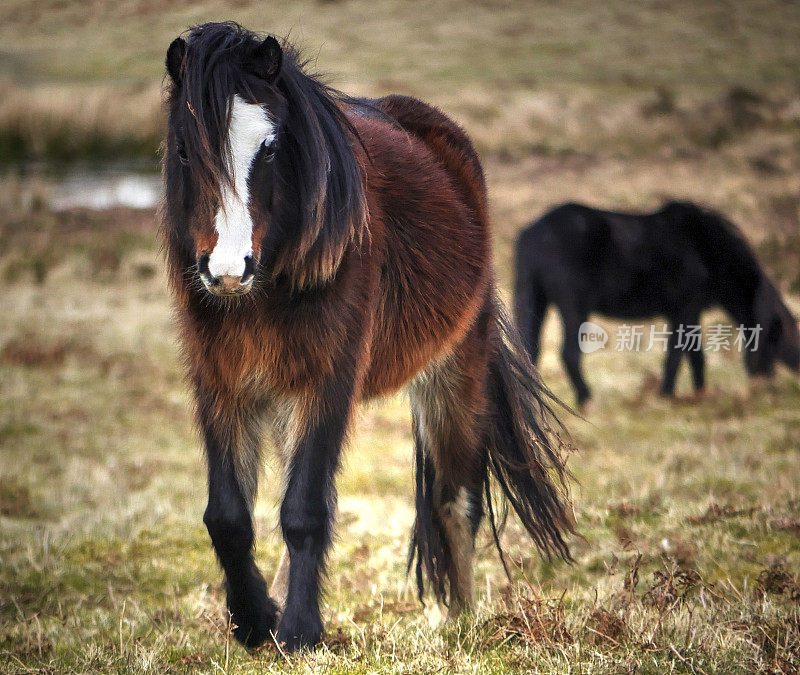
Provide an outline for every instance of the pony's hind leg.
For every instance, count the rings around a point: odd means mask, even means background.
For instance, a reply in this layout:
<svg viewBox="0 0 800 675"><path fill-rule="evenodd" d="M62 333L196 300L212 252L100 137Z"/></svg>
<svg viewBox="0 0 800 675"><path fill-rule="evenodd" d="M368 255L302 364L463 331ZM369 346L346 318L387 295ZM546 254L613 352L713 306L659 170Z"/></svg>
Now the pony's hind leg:
<svg viewBox="0 0 800 675"><path fill-rule="evenodd" d="M409 563L415 556L418 587L421 595L424 588L423 569L426 573L435 596L449 605L449 616L453 617L472 605L474 598L473 564L475 535L482 516L482 494L485 472L480 425L485 413L485 358L478 340L476 345L464 344L453 354L429 366L415 381L410 389L416 454L416 502L417 514L412 537Z"/></svg>
<svg viewBox="0 0 800 675"><path fill-rule="evenodd" d="M255 563L253 556L254 533L252 511L256 487L259 457L258 423L255 417L241 410L225 415L210 410L207 402L200 397L198 408L207 453L209 497L204 519L220 564L224 571L228 607L236 639L249 648L257 648L268 640L277 623L277 607L268 595L266 583Z"/></svg>
<svg viewBox="0 0 800 675"><path fill-rule="evenodd" d="M285 606L288 590L290 557L288 549L284 545L284 549L276 572L270 587L270 595L278 605L281 612Z"/></svg>
<svg viewBox="0 0 800 675"><path fill-rule="evenodd" d="M524 344L530 355L531 360L534 365L538 363L541 347L541 335L548 307L549 302L535 270L530 267L530 263L518 256L517 260L514 293L515 320Z"/></svg>

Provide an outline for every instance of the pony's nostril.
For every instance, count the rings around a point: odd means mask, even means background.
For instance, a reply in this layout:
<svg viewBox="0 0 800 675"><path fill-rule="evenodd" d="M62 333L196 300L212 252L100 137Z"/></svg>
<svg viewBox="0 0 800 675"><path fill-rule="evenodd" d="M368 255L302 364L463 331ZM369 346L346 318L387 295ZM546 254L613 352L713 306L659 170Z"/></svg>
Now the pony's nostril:
<svg viewBox="0 0 800 675"><path fill-rule="evenodd" d="M249 256L245 256L245 265L244 272L241 278L241 283L244 284L251 280L254 275L255 271L255 263L253 257L248 255Z"/></svg>
<svg viewBox="0 0 800 675"><path fill-rule="evenodd" d="M210 279L213 277L210 272L209 265L210 256L207 252L203 252L199 257L197 261L197 265L199 274L203 277Z"/></svg>

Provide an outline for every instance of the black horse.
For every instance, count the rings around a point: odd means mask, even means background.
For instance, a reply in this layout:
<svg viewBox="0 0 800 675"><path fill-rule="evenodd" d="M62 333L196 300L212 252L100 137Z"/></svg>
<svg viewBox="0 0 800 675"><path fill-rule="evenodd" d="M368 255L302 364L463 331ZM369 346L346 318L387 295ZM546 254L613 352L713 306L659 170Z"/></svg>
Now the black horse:
<svg viewBox="0 0 800 675"><path fill-rule="evenodd" d="M516 245L515 309L517 322L535 364L538 360L541 330L549 303L559 307L564 332L562 358L581 405L590 398L590 391L581 374L579 335L581 325L593 313L629 320L665 316L671 325L664 333L667 354L660 394L671 397L683 352L687 350L695 390L704 388L704 350L685 348L685 327L699 325L702 310L720 305L748 335L749 344L743 349L745 366L750 375L772 376L777 359L795 371L800 370L800 339L797 324L737 227L717 213L687 202L670 202L653 214L616 213L571 203L556 207L520 233Z"/></svg>

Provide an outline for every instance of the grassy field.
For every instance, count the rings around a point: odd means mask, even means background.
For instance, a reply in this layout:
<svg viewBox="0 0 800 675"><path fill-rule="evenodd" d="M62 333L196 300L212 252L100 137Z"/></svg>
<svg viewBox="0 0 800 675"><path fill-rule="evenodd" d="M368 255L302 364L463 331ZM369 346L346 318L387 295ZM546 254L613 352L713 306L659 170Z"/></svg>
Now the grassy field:
<svg viewBox="0 0 800 675"><path fill-rule="evenodd" d="M603 152L624 157L648 155L659 145L681 155L725 147L737 134L766 127L779 132L768 146L755 142L753 150L767 167L774 163L783 142L796 142L800 16L800 7L784 0L646 1L632 5L622 0L600 3L485 0L473 3L439 0L419 10L397 0L334 0L270 3L239 1L175 2L168 11L152 0L83 3L72 0L4 0L0 12L0 161L20 161L32 158L63 161L81 158L153 157L163 134L160 89L166 45L187 26L209 20L235 19L250 27L288 37L302 48L315 66L347 92L372 96L394 91L418 95L443 107L467 125L482 151L510 158Z"/></svg>
<svg viewBox="0 0 800 675"><path fill-rule="evenodd" d="M420 605L404 572L407 538L413 517L410 418L402 395L361 410L339 480L340 507L325 604L326 638L318 650L285 660L272 649L250 656L229 638L219 571L202 520L206 473L182 375L153 211L49 212L46 185L6 174L0 185L0 667L1 672L579 672L796 672L800 667L800 380L785 372L769 383L749 382L737 354L709 354L707 397L691 399L687 372L682 372L676 402L656 397L662 354L603 351L585 358L586 373L598 400L585 420L566 417L577 451L571 458L579 529L574 566L540 561L512 518L503 539L515 569L508 583L485 531L480 534L477 613L445 626L439 607ZM789 2L499 3L435 3L431 15L398 0L271 3L173 3L168 14L153 0L89 5L66 1L7 0L0 8L0 159L151 158L161 135L160 84L162 55L171 37L193 21L230 18L298 40L342 89L362 95L398 90L426 97L456 116L476 139L487 167L500 285L508 293L510 245L517 230L549 206L570 198L616 208L654 208L668 195L693 199L723 210L743 229L798 316L800 305L800 8ZM258 505L258 560L270 574L282 551L275 521L279 482L269 452ZM572 398L558 359L559 327L551 317L541 369L545 381L568 402ZM726 320L709 312L706 324Z"/></svg>
<svg viewBox="0 0 800 675"><path fill-rule="evenodd" d="M202 522L205 482L200 444L192 428L151 212L120 211L53 214L43 211L4 219L0 244L4 294L0 350L0 669L15 672L77 670L245 672L262 670L500 671L530 669L750 671L759 668L790 672L800 664L800 619L796 578L800 556L800 462L800 382L785 373L769 384L751 387L735 355L711 355L707 399L666 402L655 396L661 355L605 352L586 358L599 403L585 421L567 420L579 449L570 464L580 483L575 493L579 527L586 540L574 542L575 566L539 561L512 520L504 540L516 568L514 585L509 585L484 532L477 571L481 600L476 615L444 627L437 607L420 607L404 574L406 538L412 519L410 421L403 396L366 408L359 417L340 479L340 511L324 613L328 631L324 647L285 662L271 650L252 657L227 639L219 574ZM276 528L277 474L268 466L258 506L258 557L267 571L275 566L281 550ZM570 396L556 357L558 328L551 323L542 373L559 395Z"/></svg>

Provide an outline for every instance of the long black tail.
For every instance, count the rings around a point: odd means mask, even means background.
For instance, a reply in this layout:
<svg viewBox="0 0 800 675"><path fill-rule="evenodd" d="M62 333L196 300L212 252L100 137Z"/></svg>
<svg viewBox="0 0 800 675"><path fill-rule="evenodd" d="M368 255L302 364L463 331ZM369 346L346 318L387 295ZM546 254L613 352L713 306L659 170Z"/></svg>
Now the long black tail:
<svg viewBox="0 0 800 675"><path fill-rule="evenodd" d="M414 568L419 599L424 602L423 598L425 591L425 575L427 575L431 590L437 602L447 604L447 584L446 580L447 564L450 554L442 526L437 517L434 510L435 470L432 458L425 450L425 442L422 436L417 417L412 411L412 426L415 444L415 497L416 517L412 529L407 561L407 574Z"/></svg>
<svg viewBox="0 0 800 675"><path fill-rule="evenodd" d="M548 558L557 557L573 560L564 536L575 533L575 523L567 485L570 476L565 464L567 445L563 439L567 434L552 408L561 405L538 377L518 334L498 299L497 303L495 342L490 360L489 389L490 409L485 441L487 464L484 486L486 506L496 545L503 561L490 486L493 477L539 549Z"/></svg>

